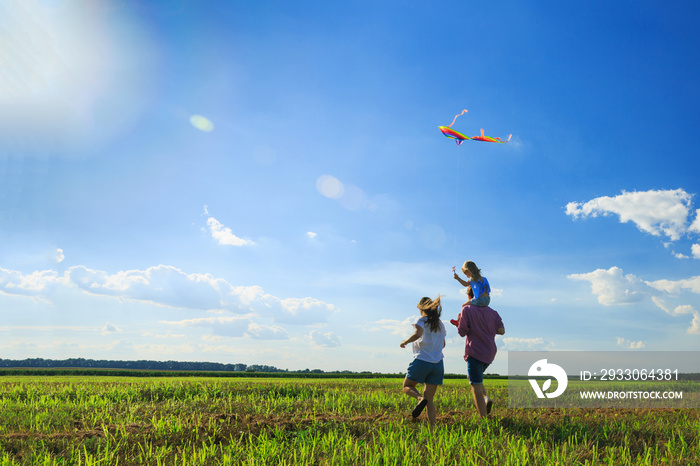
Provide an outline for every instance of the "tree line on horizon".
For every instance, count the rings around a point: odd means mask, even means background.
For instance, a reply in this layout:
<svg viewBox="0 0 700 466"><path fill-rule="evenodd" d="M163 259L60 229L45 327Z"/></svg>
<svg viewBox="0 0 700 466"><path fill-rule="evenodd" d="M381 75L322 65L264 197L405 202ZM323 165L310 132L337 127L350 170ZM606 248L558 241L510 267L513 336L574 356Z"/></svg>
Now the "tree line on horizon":
<svg viewBox="0 0 700 466"><path fill-rule="evenodd" d="M80 358L72 358L60 360L37 358L30 358L22 360L0 359L0 368L71 368L94 369L158 370L169 371L202 371L215 372L219 371L236 372L254 372L277 373L281 372L300 373L327 373L320 369L306 369L298 371L291 371L267 365L248 365L240 363L230 364L207 362L190 362L142 360L133 361L123 360L99 360ZM332 373L351 373L351 371L335 371Z"/></svg>

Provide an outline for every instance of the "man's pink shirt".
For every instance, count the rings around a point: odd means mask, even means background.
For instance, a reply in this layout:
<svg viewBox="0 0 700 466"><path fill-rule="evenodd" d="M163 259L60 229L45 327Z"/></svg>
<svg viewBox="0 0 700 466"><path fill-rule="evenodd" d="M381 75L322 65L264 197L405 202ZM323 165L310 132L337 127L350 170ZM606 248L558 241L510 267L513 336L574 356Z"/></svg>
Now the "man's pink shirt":
<svg viewBox="0 0 700 466"><path fill-rule="evenodd" d="M494 310L489 307L481 307L464 304L458 326L458 332L460 336L466 336L464 361L470 356L484 363L488 364L492 363L497 352L495 341L495 337L497 329L503 327L503 322L499 314Z"/></svg>

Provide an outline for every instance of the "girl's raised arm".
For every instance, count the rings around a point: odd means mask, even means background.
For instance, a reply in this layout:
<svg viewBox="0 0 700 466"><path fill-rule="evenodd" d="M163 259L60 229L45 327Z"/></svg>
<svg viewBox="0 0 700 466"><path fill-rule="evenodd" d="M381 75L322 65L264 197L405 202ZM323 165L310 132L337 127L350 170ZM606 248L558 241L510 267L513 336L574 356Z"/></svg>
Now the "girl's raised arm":
<svg viewBox="0 0 700 466"><path fill-rule="evenodd" d="M468 284L470 283L466 282L459 277L455 271L453 278L458 281L461 285L466 287L470 285Z"/></svg>

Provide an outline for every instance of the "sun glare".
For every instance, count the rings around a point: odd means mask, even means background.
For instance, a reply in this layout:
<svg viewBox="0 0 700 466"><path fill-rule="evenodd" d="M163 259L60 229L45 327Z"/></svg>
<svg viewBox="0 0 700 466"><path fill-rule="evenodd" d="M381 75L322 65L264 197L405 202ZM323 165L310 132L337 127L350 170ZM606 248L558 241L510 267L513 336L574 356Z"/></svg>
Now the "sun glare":
<svg viewBox="0 0 700 466"><path fill-rule="evenodd" d="M0 4L0 132L0 138L25 146L29 140L32 146L50 143L53 150L60 143L66 151L110 139L139 113L140 85L144 78L142 69L137 73L132 65L144 61L148 49L145 45L138 50L132 45L140 40L138 29L131 24L126 14L107 15L96 6L67 2L56 8L35 0L6 2Z"/></svg>

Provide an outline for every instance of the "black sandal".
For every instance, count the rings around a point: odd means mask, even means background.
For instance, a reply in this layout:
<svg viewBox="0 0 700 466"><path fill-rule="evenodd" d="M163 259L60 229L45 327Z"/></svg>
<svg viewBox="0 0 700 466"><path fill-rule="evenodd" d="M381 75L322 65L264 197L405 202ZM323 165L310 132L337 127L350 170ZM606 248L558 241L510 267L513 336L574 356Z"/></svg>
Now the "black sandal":
<svg viewBox="0 0 700 466"><path fill-rule="evenodd" d="M412 416L414 419L418 418L429 401L425 399L422 399L414 408L412 411Z"/></svg>

